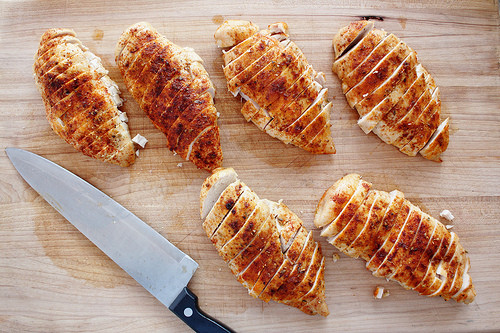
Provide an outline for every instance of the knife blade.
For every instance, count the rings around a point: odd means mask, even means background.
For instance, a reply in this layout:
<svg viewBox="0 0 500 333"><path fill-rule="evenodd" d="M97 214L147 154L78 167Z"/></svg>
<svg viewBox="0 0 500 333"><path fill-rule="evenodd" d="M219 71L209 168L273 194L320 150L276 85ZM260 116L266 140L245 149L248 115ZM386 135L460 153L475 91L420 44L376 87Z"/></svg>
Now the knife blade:
<svg viewBox="0 0 500 333"><path fill-rule="evenodd" d="M197 296L188 289L187 285L197 268L198 264L139 218L98 189L81 178L60 166L36 154L17 148L6 148L6 153L16 169L29 185L43 197L46 201L133 278L196 332L233 332L228 327L199 310Z"/></svg>

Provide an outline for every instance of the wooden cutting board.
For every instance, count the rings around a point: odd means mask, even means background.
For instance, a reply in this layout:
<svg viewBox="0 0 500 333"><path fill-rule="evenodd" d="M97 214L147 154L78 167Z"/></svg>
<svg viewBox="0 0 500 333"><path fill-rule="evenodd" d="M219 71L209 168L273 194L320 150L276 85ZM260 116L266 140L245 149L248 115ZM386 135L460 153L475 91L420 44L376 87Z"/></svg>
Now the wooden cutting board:
<svg viewBox="0 0 500 333"><path fill-rule="evenodd" d="M365 331L372 332L430 331L443 332L495 331L500 329L500 223L500 127L499 14L497 1L310 1L278 0L255 3L251 1L107 1L83 0L75 1L4 1L0 3L0 144L0 332L38 331L43 332L97 331L102 332L189 332L188 328L78 232L21 179L5 156L4 148L10 146L31 150L78 174L117 200L201 264L189 286L199 296L201 308L239 332ZM283 201L303 219L305 226L311 229L315 207L324 190L345 173L358 172L380 190L399 189L424 210L437 218L444 208L454 213L453 228L471 257L471 273L478 295L470 306L421 296L394 283L370 276L362 261L342 256L334 263L331 256L337 251L315 232L326 257L326 294L331 313L328 318L310 317L288 306L253 299L233 277L204 234L198 212L199 188L208 173L171 154L165 146L165 137L156 130L125 89L113 59L114 44L126 26L145 19L175 43L192 47L199 53L218 90L216 99L225 165L234 167L241 179L263 198ZM395 33L417 51L420 59L434 77L441 90L443 115L451 117L451 142L441 164L405 156L373 135L365 135L356 124L357 115L349 108L341 92L339 81L330 70L332 62L331 38L340 27L363 16L374 16L376 27ZM287 21L291 35L316 70L325 72L330 97L333 101L332 128L338 154L330 156L315 156L275 140L244 121L239 110L242 103L226 91L220 50L214 45L213 32L224 19L249 19L263 27L275 21ZM127 169L113 166L82 156L54 134L45 119L42 101L34 85L31 67L41 34L50 27L72 27L84 43L97 54L122 89L132 135L140 133L150 140L135 164ZM390 290L390 297L376 301L371 294L378 284Z"/></svg>

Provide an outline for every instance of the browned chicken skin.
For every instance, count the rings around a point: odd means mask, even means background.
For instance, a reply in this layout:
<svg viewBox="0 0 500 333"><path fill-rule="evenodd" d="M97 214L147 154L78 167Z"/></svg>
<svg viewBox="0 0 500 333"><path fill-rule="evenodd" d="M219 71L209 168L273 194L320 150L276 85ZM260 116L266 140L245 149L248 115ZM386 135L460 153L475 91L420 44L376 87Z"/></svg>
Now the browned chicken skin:
<svg viewBox="0 0 500 333"><path fill-rule="evenodd" d="M320 314L326 317L329 313L324 294L324 258L321 251L321 247L312 237L312 232L307 232L300 219L283 204L261 199L238 179L233 169L218 168L211 176L207 178L202 186L200 198L200 211L205 232L240 283L249 290L249 294L266 302L272 300L295 307L310 315Z"/></svg>
<svg viewBox="0 0 500 333"><path fill-rule="evenodd" d="M428 159L440 162L440 154L448 148L448 120L441 121L441 107L439 94L433 79L417 59L416 52L394 35L377 29L372 29L373 25L367 21L356 21L341 29L333 39L333 44L335 59L332 69L338 76L342 83L342 87L349 105L357 110L360 116L358 124L365 133L373 132L385 142L395 146L402 152L413 157L418 153Z"/></svg>
<svg viewBox="0 0 500 333"><path fill-rule="evenodd" d="M247 121L251 121L261 130L285 143L290 143L315 154L332 154L336 152L330 135L330 113L332 104L327 101L327 89L323 87L323 75L314 71L297 45L288 39L287 25L282 22L271 24L267 30L258 31L258 27L251 22L230 20L223 23L217 30L214 36L218 45L231 48L224 51L224 69L228 90L234 95L240 94L246 101L242 109L242 113Z"/></svg>
<svg viewBox="0 0 500 333"><path fill-rule="evenodd" d="M168 148L183 158L192 162L198 167L210 171L221 166L222 162L222 154L220 143L219 129L217 125L217 113L213 100L215 89L209 77L202 64L202 60L192 49L179 47L162 36L149 23L141 22L130 27L122 34L117 45L115 55L118 66L128 89L141 108L148 116L156 127L166 135Z"/></svg>
<svg viewBox="0 0 500 333"><path fill-rule="evenodd" d="M447 300L454 299L458 302L470 303L474 300L476 293L469 274L470 261L465 251L458 241L458 236L446 228L442 223L428 215L404 198L404 194L396 190L390 193L370 189L371 185L356 174L349 174L339 180L326 191L318 204L314 224L323 228L321 235L327 237L329 242L348 255L356 258L360 257L367 262L366 266L374 275L398 282L403 288L415 290L423 295L440 296Z"/></svg>
<svg viewBox="0 0 500 333"><path fill-rule="evenodd" d="M67 29L49 29L43 34L38 51L35 57L34 70L36 84L42 96L45 105L47 118L53 130L63 139L85 155L104 161L127 167L135 161L135 149L125 122L127 118L118 108L122 102L118 95L119 90L116 84L109 78L98 57L91 53L76 37L74 31Z"/></svg>

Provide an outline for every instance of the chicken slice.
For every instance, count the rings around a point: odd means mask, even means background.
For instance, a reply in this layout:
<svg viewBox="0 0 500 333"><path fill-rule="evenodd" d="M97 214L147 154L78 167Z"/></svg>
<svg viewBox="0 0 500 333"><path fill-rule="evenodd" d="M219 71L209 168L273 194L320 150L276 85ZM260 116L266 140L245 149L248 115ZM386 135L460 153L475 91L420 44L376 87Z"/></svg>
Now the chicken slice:
<svg viewBox="0 0 500 333"><path fill-rule="evenodd" d="M226 168L218 170L205 180L202 186L200 197L200 213L202 220L205 220L208 214L212 209L226 188L232 183L236 182L237 178L237 175L233 168Z"/></svg>
<svg viewBox="0 0 500 333"><path fill-rule="evenodd" d="M367 55L363 62L342 79L342 89L345 95L349 91L366 77L391 51L399 45L399 41L395 35L391 34L384 39L373 49L371 53Z"/></svg>
<svg viewBox="0 0 500 333"><path fill-rule="evenodd" d="M221 26L219 26L214 35L218 47L231 47L240 43L248 38L258 32L259 27L253 23L248 21L238 20L229 20L224 22Z"/></svg>
<svg viewBox="0 0 500 333"><path fill-rule="evenodd" d="M243 54L249 49L258 41L265 36L270 36L271 32L268 30L262 30L258 32L244 40L227 51L222 50L223 54L224 66L228 66L232 62Z"/></svg>
<svg viewBox="0 0 500 333"><path fill-rule="evenodd" d="M171 125L167 134L167 141L169 146L173 148L174 151L179 152L179 146L182 146L182 142L181 138L192 135L193 129L198 125L199 127L199 117L203 117L209 119L217 120L217 110L214 114L214 106L211 104L213 99L209 91L206 91L204 86L201 84L192 88L188 88L186 93L179 103L178 111L182 109L173 124ZM205 90L205 91L195 97L196 92Z"/></svg>
<svg viewBox="0 0 500 333"><path fill-rule="evenodd" d="M251 65L266 53L268 49L278 44L276 40L270 36L263 36L247 50L234 60L226 66L223 67L224 75L228 78L232 79Z"/></svg>
<svg viewBox="0 0 500 333"><path fill-rule="evenodd" d="M393 246L387 255L384 261L373 274L376 276L391 276L396 271L400 264L408 255L407 249L409 248L417 232L421 222L421 217L420 210L416 207L412 206L405 222L400 231L397 239Z"/></svg>
<svg viewBox="0 0 500 333"><path fill-rule="evenodd" d="M290 133L294 127L289 127L295 122L307 111L315 104L316 108L322 104L326 103L327 93L327 89L325 89L318 83L314 81L310 85L303 90L292 102L281 110L285 110L284 114L280 117L276 117L276 120L270 123L267 129L268 134L274 137L279 137L280 133L288 129ZM289 136L286 136L287 132L283 134L283 139L289 139ZM295 130L294 133L299 133L303 128L299 131ZM275 114L280 111L276 110Z"/></svg>
<svg viewBox="0 0 500 333"><path fill-rule="evenodd" d="M336 216L330 224L324 227L321 233L321 236L326 237L333 237L343 230L343 229L348 223L354 215L359 207L363 202L369 191L371 187L371 183L361 180L358 185L354 193L339 215Z"/></svg>
<svg viewBox="0 0 500 333"><path fill-rule="evenodd" d="M391 143L393 145L400 149L408 143L413 137L415 133L416 123L418 119L432 100L432 92L428 88L420 97L418 100L403 118L397 123L393 127L393 129L397 134Z"/></svg>
<svg viewBox="0 0 500 333"><path fill-rule="evenodd" d="M436 110L437 101L439 97L439 90L434 90L434 93L427 90L420 98L410 111L396 125L399 130L400 134L392 144L397 147L398 147L401 152L407 151L403 148L421 131L420 120L423 117L428 117L429 113L434 114Z"/></svg>
<svg viewBox="0 0 500 333"><path fill-rule="evenodd" d="M312 66L308 65L302 72L297 80L289 85L283 93L272 93L272 88L270 91L274 97L269 97L267 93L264 99L269 102L271 99L277 98L271 103L262 105L261 107L266 109L271 114L275 115L280 113L280 117L276 118L275 121L283 124L279 124L280 128L287 126L297 119L300 115L291 112L279 113L281 110L285 109L293 102L310 86L314 84L320 86L314 79L317 74L312 67ZM301 66L298 61L296 66ZM291 80L286 83L289 84ZM280 80L281 78L276 79Z"/></svg>
<svg viewBox="0 0 500 333"><path fill-rule="evenodd" d="M251 79L257 74L271 62L282 53L282 49L278 46L280 42L275 41L274 45L272 45L266 49L263 55L261 56L250 65L233 77L227 77L227 87L230 92L235 96L240 92L241 86Z"/></svg>
<svg viewBox="0 0 500 333"><path fill-rule="evenodd" d="M281 51L278 55L256 74L250 79L240 85L241 91L258 103L260 105L266 102L263 98L266 95L263 92L267 86L271 84L279 75L280 77L282 71L295 61L300 51L294 42L289 42L285 48L281 49Z"/></svg>
<svg viewBox="0 0 500 333"><path fill-rule="evenodd" d="M332 154L336 153L336 151L333 140L331 137L331 124L327 123L309 142L304 148L305 150L310 152L314 154L321 154L325 153ZM325 108L329 113L332 106L331 101Z"/></svg>
<svg viewBox="0 0 500 333"><path fill-rule="evenodd" d="M225 244L219 249L219 253L223 259L227 262L236 257L256 236L260 226L264 225L265 221L269 218L270 214L269 206L259 199L253 212L247 219L244 224L234 236Z"/></svg>
<svg viewBox="0 0 500 333"><path fill-rule="evenodd" d="M377 191L377 196L370 210L369 217L362 227L361 232L356 231L357 237L349 245L345 250L346 253L355 258L361 257L366 260L370 259L369 253L372 253L371 249L375 247L374 243L376 243L377 235L375 231L379 229L388 210L391 205L391 201L395 199L396 193L394 192L388 193L384 191ZM356 227L359 228L360 224Z"/></svg>
<svg viewBox="0 0 500 333"><path fill-rule="evenodd" d="M407 289L409 289L406 282L410 276L417 268L430 244L437 226L429 215L428 215L420 211L418 212L421 216L421 222L412 242L406 250L406 255L398 265L397 269L393 273L388 276L390 279L398 281L401 285Z"/></svg>
<svg viewBox="0 0 500 333"><path fill-rule="evenodd" d="M400 151L410 156L414 156L422 149L439 126L440 120L440 112L441 105L439 95L439 88L436 89L433 94L432 99L415 123L414 136L407 144L400 149Z"/></svg>
<svg viewBox="0 0 500 333"><path fill-rule="evenodd" d="M263 248L259 253L247 267L236 276L237 280L244 286L249 290L249 294L255 297L257 296L252 292L252 288L258 280L260 273L264 270L265 266L273 264L272 260L273 255L279 251L280 245L279 240L272 234L276 234L276 228L274 227L270 237L268 239L266 244Z"/></svg>
<svg viewBox="0 0 500 333"><path fill-rule="evenodd" d="M214 232L210 239L217 249L219 249L225 245L240 229L248 218L253 212L259 199L253 191L247 190L238 199L237 201Z"/></svg>
<svg viewBox="0 0 500 333"><path fill-rule="evenodd" d="M282 131L287 134L291 134L292 143L297 145L304 144L307 148L307 144L311 142L314 137L326 126L329 125L329 117L332 105L327 99L327 89L324 89L318 96L317 100L312 103L297 120ZM286 142L285 137L282 141Z"/></svg>
<svg viewBox="0 0 500 333"><path fill-rule="evenodd" d="M361 177L357 174L348 174L337 181L324 192L316 208L314 220L314 225L319 228L325 226L333 221L330 217L337 217L350 200L359 184Z"/></svg>
<svg viewBox="0 0 500 333"><path fill-rule="evenodd" d="M370 259L366 264L366 268L373 272L371 273L376 276L376 271L384 262L393 247L397 241L401 231L408 219L411 207L409 202L405 199L397 215L392 224L385 240L377 251Z"/></svg>
<svg viewBox="0 0 500 333"><path fill-rule="evenodd" d="M300 308L304 313L312 315L318 313L325 317L329 315L329 311L324 299L325 285L324 277L325 263L325 258L323 258L319 269L313 286L308 293L301 298L298 302L303 304Z"/></svg>
<svg viewBox="0 0 500 333"><path fill-rule="evenodd" d="M385 31L375 29L370 31L362 38L360 42L339 58L335 60L332 67L332 71L342 80L362 63L363 63L366 58L388 35Z"/></svg>
<svg viewBox="0 0 500 333"><path fill-rule="evenodd" d="M358 121L358 124L363 131L367 134L371 132L383 118L406 92L418 77L417 71L415 66L416 62L416 57L414 53L410 57L410 63L404 62L401 67L397 72L397 77L393 77L394 86L391 91L387 91L385 97L376 106L372 107L373 103L369 103L366 99L355 106L359 114L361 109L369 110L371 111L365 113Z"/></svg>
<svg viewBox="0 0 500 333"><path fill-rule="evenodd" d="M336 60L353 47L372 29L374 25L372 21L363 20L354 22L343 28L334 36L332 44L334 49L335 60Z"/></svg>
<svg viewBox="0 0 500 333"><path fill-rule="evenodd" d="M440 154L446 150L449 142L449 118L446 118L439 126L434 133L427 143L419 152L423 156L427 159L439 162L441 162Z"/></svg>
<svg viewBox="0 0 500 333"><path fill-rule="evenodd" d="M421 72L415 82L411 86L390 110L383 116L382 120L380 120L372 131L381 139L386 143L391 144L399 133L395 128L398 123L405 117L426 90L426 86L424 73Z"/></svg>
<svg viewBox="0 0 500 333"><path fill-rule="evenodd" d="M276 226L271 215L269 215L262 225L254 238L248 243L246 247L242 250L231 260L227 262L230 269L234 275L238 275L239 273L244 271L249 264L253 261L255 257L261 253L267 244L269 239L272 237L274 232L275 232Z"/></svg>
<svg viewBox="0 0 500 333"><path fill-rule="evenodd" d="M329 243L335 246L341 251L349 255L354 254L352 250L347 250L349 246L357 237L363 228L370 218L373 206L374 206L378 198L378 191L369 191L367 195L361 204L358 208L356 212L350 220L340 232L336 235L328 239Z"/></svg>
<svg viewBox="0 0 500 333"><path fill-rule="evenodd" d="M435 296L441 293L441 291L445 291L445 287L449 286L453 279L455 273L458 268L458 255L459 251L458 236L456 236L452 245L447 253L444 257L438 264L435 272L434 276L433 283L425 290L421 292L421 294L431 296Z"/></svg>
<svg viewBox="0 0 500 333"><path fill-rule="evenodd" d="M248 188L244 184L237 180L226 187L220 196L215 204L210 210L203 222L203 227L208 237L211 238L213 234L226 215L232 208L235 204L238 199Z"/></svg>
<svg viewBox="0 0 500 333"><path fill-rule="evenodd" d="M365 76L359 83L352 87L349 91L345 93L347 101L352 108L358 103L362 101L365 97L369 95L391 76L399 66L412 51L408 46L401 42L390 52L374 67L372 71Z"/></svg>
<svg viewBox="0 0 500 333"><path fill-rule="evenodd" d="M311 261L305 273L303 278L297 286L293 289L292 293L295 299L302 298L311 290L315 283L317 274L321 267L321 263L324 258L322 254L321 247L317 242L316 244ZM297 302L294 299L292 300L285 300L284 304Z"/></svg>
<svg viewBox="0 0 500 333"><path fill-rule="evenodd" d="M367 261L366 267L373 275L397 282L406 289L411 289L428 296L442 296L445 300L454 299L467 304L473 301L476 293L468 272L470 268L470 261L456 234L448 231L443 224L421 211L421 209L405 199L400 191L387 192L371 190L358 205L356 213L339 233L326 239L344 253L354 258L361 257ZM333 190L337 193L344 188L348 197L352 191L350 187L354 175L348 178L344 177L326 191L325 196ZM326 217L327 210L319 210L318 220L335 221L340 216L337 211ZM317 207L324 207L325 203L323 197ZM355 193L350 200L354 199Z"/></svg>
<svg viewBox="0 0 500 333"><path fill-rule="evenodd" d="M443 233L443 237L439 247L437 251L433 255L428 264L427 269L423 278L413 289L420 293L426 291L435 282L437 270L440 265L442 260L450 251L453 256L456 247L455 240L456 234L452 232L448 234Z"/></svg>
<svg viewBox="0 0 500 333"><path fill-rule="evenodd" d="M259 296L259 298L267 302L271 301L272 296L286 281L294 269L296 263L300 256L309 236L305 228L301 227L288 250L284 253L285 257L281 265L275 274L271 279Z"/></svg>
<svg viewBox="0 0 500 333"><path fill-rule="evenodd" d="M306 275L308 267L312 262L312 260L317 244L312 238L312 232L309 232L307 239L300 255L296 263L290 273L286 278L285 281L277 290L273 291L273 299L279 302L283 302L289 300L296 299L296 295L292 292L300 283Z"/></svg>

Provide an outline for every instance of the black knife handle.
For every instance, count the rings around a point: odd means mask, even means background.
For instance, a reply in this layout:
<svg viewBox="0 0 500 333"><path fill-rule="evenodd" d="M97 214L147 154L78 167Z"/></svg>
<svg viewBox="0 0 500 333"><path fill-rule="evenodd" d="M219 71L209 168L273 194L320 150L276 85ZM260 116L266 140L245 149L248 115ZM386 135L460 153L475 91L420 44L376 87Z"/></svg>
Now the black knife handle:
<svg viewBox="0 0 500 333"><path fill-rule="evenodd" d="M222 332L235 333L230 328L212 318L200 310L197 296L186 287L185 287L170 306L169 309L175 314L196 332L203 333L217 333Z"/></svg>

